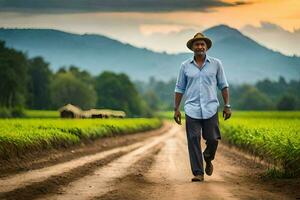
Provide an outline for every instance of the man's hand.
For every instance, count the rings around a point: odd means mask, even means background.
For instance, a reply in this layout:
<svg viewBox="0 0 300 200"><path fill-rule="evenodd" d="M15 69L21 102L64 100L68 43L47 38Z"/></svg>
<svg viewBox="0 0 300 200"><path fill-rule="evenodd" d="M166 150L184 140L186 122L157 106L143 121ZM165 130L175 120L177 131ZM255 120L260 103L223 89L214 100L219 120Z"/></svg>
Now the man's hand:
<svg viewBox="0 0 300 200"><path fill-rule="evenodd" d="M174 119L177 124L181 125L181 114L179 110L175 110L174 113Z"/></svg>
<svg viewBox="0 0 300 200"><path fill-rule="evenodd" d="M230 118L231 116L231 108L224 107L223 113L223 117L225 121L226 120Z"/></svg>

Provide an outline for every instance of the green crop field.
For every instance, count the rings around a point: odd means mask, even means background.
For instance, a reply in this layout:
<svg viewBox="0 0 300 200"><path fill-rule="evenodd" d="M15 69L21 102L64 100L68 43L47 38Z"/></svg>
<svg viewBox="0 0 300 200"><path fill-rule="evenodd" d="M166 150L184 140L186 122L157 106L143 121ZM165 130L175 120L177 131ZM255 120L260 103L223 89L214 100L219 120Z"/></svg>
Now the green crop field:
<svg viewBox="0 0 300 200"><path fill-rule="evenodd" d="M220 124L223 137L228 142L248 151L253 154L260 157L269 162L279 166L281 171L286 175L293 176L300 173L300 112L235 112L230 120L224 121L220 119Z"/></svg>
<svg viewBox="0 0 300 200"><path fill-rule="evenodd" d="M58 148L62 146L68 146L74 144L80 143L81 141L93 139L101 137L146 131L152 129L160 127L162 124L161 120L153 118L154 119L142 118L137 118L135 119L0 119L0 158L5 159L26 153L27 152L52 148Z"/></svg>
<svg viewBox="0 0 300 200"><path fill-rule="evenodd" d="M25 117L28 118L59 118L60 116L59 111L51 110L25 110Z"/></svg>
<svg viewBox="0 0 300 200"><path fill-rule="evenodd" d="M165 119L169 119L173 120L174 112L172 111L159 111L161 112L156 112L155 115L160 118ZM185 114L184 111L181 111L181 116L183 120L185 118Z"/></svg>
<svg viewBox="0 0 300 200"><path fill-rule="evenodd" d="M222 117L222 113L220 111L219 116L220 126L222 134L222 139L229 143L249 152L250 153L261 158L266 161L278 167L274 172L280 172L279 174L286 176L293 176L300 173L300 112L268 111L233 111L232 117L228 120L224 121ZM172 110L167 112L160 112L156 115L162 118L173 119L173 114ZM184 117L184 112L182 112L182 116Z"/></svg>

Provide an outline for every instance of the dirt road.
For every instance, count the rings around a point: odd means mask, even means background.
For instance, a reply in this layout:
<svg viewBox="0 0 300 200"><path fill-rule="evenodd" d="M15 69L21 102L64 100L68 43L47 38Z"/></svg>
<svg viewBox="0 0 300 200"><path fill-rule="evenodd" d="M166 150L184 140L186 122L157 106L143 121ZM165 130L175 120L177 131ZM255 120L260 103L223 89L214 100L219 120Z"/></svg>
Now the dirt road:
<svg viewBox="0 0 300 200"><path fill-rule="evenodd" d="M86 155L82 155L66 161L19 173L0 178L0 199L80 199L179 199L266 199L300 199L299 179L276 180L272 179L262 179L259 175L266 169L263 164L257 163L243 154L220 143L214 162L214 172L212 176L205 176L205 182L190 182L192 177L188 157L186 138L184 127L173 124L166 128L158 134L153 134L123 145Z"/></svg>

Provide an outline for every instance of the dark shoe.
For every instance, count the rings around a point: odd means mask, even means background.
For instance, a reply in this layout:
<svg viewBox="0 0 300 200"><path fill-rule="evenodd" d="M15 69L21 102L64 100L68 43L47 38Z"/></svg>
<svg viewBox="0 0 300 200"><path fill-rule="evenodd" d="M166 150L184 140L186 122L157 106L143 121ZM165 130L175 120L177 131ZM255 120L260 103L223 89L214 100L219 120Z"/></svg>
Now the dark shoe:
<svg viewBox="0 0 300 200"><path fill-rule="evenodd" d="M208 176L211 176L213 172L213 166L211 161L206 161L206 164L205 171Z"/></svg>
<svg viewBox="0 0 300 200"><path fill-rule="evenodd" d="M192 178L192 182L200 182L204 181L204 175L197 175Z"/></svg>

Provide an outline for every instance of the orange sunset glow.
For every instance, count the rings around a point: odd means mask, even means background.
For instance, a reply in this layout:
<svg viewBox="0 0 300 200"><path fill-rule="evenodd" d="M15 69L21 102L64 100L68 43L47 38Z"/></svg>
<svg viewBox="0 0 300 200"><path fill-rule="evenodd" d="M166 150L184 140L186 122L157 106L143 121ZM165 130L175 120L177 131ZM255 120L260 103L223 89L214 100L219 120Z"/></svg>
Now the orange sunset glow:
<svg viewBox="0 0 300 200"><path fill-rule="evenodd" d="M182 43L195 32L204 30L213 26L224 24L240 30L249 35L261 43L273 49L280 49L281 45L276 38L281 38L283 34L291 34L296 32L300 27L300 0L249 0L241 1L231 0L221 1L229 4L229 6L212 6L202 9L197 10L193 7L189 10L182 9L179 7L169 11L158 11L152 10L146 12L141 8L135 10L131 9L120 11L113 10L99 11L94 10L81 12L44 11L35 10L29 11L18 8L14 10L4 10L0 12L0 26L8 28L46 28L57 29L69 32L78 33L92 33L101 34L140 47L145 47L157 51L177 52L188 51L185 47L175 46L162 46L159 38L152 37L164 37L170 34L179 34L181 38L173 38L169 37L171 43L175 41ZM247 26L253 29L261 29L262 23L282 29L280 34L277 29L271 33L264 30L260 34L253 32L243 30ZM300 49L295 46L287 46L281 52L291 55L296 54L300 54ZM290 44L293 45L298 42L293 40Z"/></svg>

